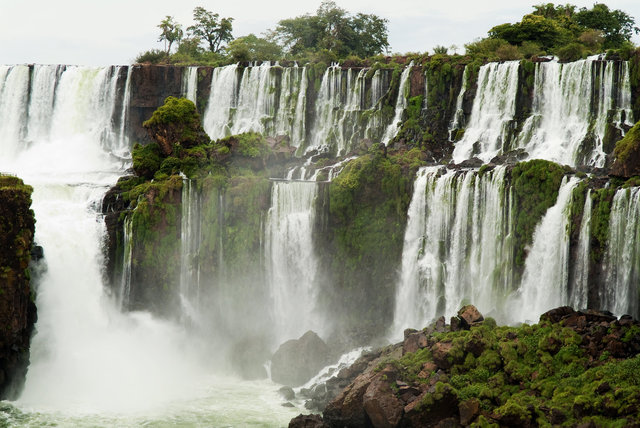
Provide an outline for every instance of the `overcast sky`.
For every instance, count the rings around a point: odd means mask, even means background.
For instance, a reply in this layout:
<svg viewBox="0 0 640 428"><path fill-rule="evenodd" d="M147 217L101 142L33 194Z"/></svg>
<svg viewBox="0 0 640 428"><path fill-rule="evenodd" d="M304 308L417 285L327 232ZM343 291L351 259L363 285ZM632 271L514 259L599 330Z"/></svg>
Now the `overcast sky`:
<svg viewBox="0 0 640 428"><path fill-rule="evenodd" d="M160 31L156 27L166 15L174 16L185 28L192 24L192 10L198 5L225 17L234 17L234 38L253 33L258 35L275 26L278 20L315 12L321 1L283 0L237 0L233 1L181 0L0 0L0 64L39 63L56 63L90 65L129 64L141 51L164 46L156 40ZM501 23L518 21L523 15L532 11L532 5L547 1L497 0L336 0L337 5L351 12L373 13L388 19L389 39L392 52L432 52L433 47L456 45L462 54L464 44L485 36L488 29ZM640 0L611 0L605 3L611 8L623 10L640 22ZM577 6L591 7L595 1L572 1ZM640 38L634 35L634 42L640 45Z"/></svg>

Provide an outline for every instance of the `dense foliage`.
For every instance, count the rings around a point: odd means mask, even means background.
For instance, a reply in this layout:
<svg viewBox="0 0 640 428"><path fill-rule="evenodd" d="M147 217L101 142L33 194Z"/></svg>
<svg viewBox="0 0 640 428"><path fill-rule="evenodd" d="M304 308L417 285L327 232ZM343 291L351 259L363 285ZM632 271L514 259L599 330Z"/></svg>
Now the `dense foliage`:
<svg viewBox="0 0 640 428"><path fill-rule="evenodd" d="M554 54L562 60L570 61L579 59L589 54L596 54L608 49L622 49L628 51L634 47L630 41L632 34L640 31L635 25L634 19L621 10L611 10L604 4L595 4L591 9L581 8L578 12L576 6L568 4L555 6L551 3L534 6L533 12L524 16L520 22L500 24L489 30L488 37L466 45L468 54L481 55L502 60L528 58L534 55Z"/></svg>

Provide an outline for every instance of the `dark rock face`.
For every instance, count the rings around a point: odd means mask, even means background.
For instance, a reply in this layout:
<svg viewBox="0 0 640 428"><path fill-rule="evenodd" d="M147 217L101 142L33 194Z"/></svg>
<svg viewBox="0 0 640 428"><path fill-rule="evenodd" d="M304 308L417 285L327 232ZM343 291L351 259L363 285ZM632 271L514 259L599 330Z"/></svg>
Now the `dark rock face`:
<svg viewBox="0 0 640 428"><path fill-rule="evenodd" d="M330 349L320 337L312 331L309 331L300 338L296 340L290 340L281 345L272 358L272 363L271 367L272 375L272 379L276 382L293 387L300 386L309 380L330 362Z"/></svg>
<svg viewBox="0 0 640 428"><path fill-rule="evenodd" d="M288 428L325 428L329 427L323 422L321 415L303 415L301 414L290 421Z"/></svg>
<svg viewBox="0 0 640 428"><path fill-rule="evenodd" d="M144 121L148 120L156 109L164 104L164 100L169 96L180 97L182 93L182 83L183 67L144 65L137 65L133 67L131 75L131 89L128 131L133 140L142 143L146 143L151 141L142 125Z"/></svg>
<svg viewBox="0 0 640 428"><path fill-rule="evenodd" d="M547 420L554 424L563 424L568 416L554 408L541 407L503 407L498 410L488 411L477 397L462 399L448 382L453 372L450 368L455 364L460 364L461 353L452 348L452 343L433 335L439 322L420 331L407 329L403 343L383 350L363 364L361 360L348 369L343 369L337 377L359 373L324 409L322 420L314 419L320 426L339 427L452 427L489 424L500 426L537 426L536 414L544 413ZM626 359L640 354L640 337L637 333L640 323L627 315L618 319L609 313L592 310L576 311L569 307L560 307L543 314L540 320L540 328L548 328L552 323L558 328L571 329L581 337L578 341L587 358L585 369L602 365L605 359ZM482 354L486 346L481 335L483 315L474 307L470 305L461 309L455 318L461 330L480 325L479 329L471 328L462 351L477 358ZM397 364L399 355L429 349L431 355L417 375L419 382L403 379L404 363ZM540 352L547 352L551 355L557 354L563 345L550 334L540 345ZM572 409L573 415L578 418L595 414L588 404L575 402ZM599 383L596 392L601 396L615 389L606 380ZM517 343L519 334L509 331L503 343ZM616 417L618 411L612 408L611 416ZM445 326L445 331L453 331L451 326Z"/></svg>
<svg viewBox="0 0 640 428"><path fill-rule="evenodd" d="M35 228L34 212L30 209L32 187L26 186L17 177L0 176L0 348L0 398L15 398L23 383L29 360L29 350L30 340L36 318L36 308L32 299L28 268L31 258L31 253Z"/></svg>

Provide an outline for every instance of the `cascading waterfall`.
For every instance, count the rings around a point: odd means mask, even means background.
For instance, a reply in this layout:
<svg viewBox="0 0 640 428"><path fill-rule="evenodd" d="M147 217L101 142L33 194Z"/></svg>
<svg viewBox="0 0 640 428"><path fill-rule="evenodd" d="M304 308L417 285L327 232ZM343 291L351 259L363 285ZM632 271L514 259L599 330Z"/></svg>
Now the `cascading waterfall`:
<svg viewBox="0 0 640 428"><path fill-rule="evenodd" d="M196 316L196 307L200 292L199 249L202 241L201 230L201 197L196 184L190 179L183 177L182 197L181 234L181 249L180 296L183 312L193 320Z"/></svg>
<svg viewBox="0 0 640 428"><path fill-rule="evenodd" d="M381 116L381 106L379 102L389 88L383 73L378 70L372 75L370 100L366 96L366 81L367 69L357 70L349 69L343 70L339 65L334 65L326 69L322 79L315 106L314 123L311 133L311 140L305 151L334 151L338 154L347 153L361 139L367 138L376 141L387 141L382 134L385 128ZM365 127L360 124L363 114L367 115Z"/></svg>
<svg viewBox="0 0 640 428"><path fill-rule="evenodd" d="M638 318L640 314L639 302L640 266L640 187L635 187L627 189L621 189L617 191L614 197L610 215L608 249L605 260L606 272L606 289L601 291L601 301L603 308L608 309L618 316L628 314Z"/></svg>
<svg viewBox="0 0 640 428"><path fill-rule="evenodd" d="M573 190L580 181L576 176L569 179L565 176L559 190L555 205L548 209L541 221L536 227L533 237L533 242L526 260L522 281L515 297L516 307L520 308L517 314L512 314L512 320L517 321L536 321L541 314L554 307L568 304L569 256L569 215Z"/></svg>
<svg viewBox="0 0 640 428"><path fill-rule="evenodd" d="M203 118L203 127L210 137L215 139L246 132L259 132L267 136L290 135L292 146L298 147L303 143L305 133L304 122L307 83L306 68L292 67L283 67L266 62L259 66L251 66L241 69L236 65L216 68L213 72L210 97Z"/></svg>
<svg viewBox="0 0 640 428"><path fill-rule="evenodd" d="M2 66L0 69L0 139L3 143L2 152L4 156L12 156L17 153L22 145L28 105L27 105L29 86L29 70L27 66L20 65L18 66Z"/></svg>
<svg viewBox="0 0 640 428"><path fill-rule="evenodd" d="M383 143L388 144L395 136L400 128L402 116L407 106L407 97L409 77L414 63L412 61L402 72L399 85L398 95L396 99L394 118L385 131L382 141Z"/></svg>
<svg viewBox="0 0 640 428"><path fill-rule="evenodd" d="M128 122L131 92L131 78L133 70L133 66L128 66L127 72L120 119L119 140L118 148L116 152L119 155L124 158L128 158L130 154L130 144L128 134Z"/></svg>
<svg viewBox="0 0 640 428"><path fill-rule="evenodd" d="M572 307L580 309L587 308L588 302L588 284L590 256L590 235L592 207L591 190L589 189L586 194L577 247L575 263L572 268L573 272L570 299L569 303Z"/></svg>
<svg viewBox="0 0 640 428"><path fill-rule="evenodd" d="M467 90L468 82L468 74L469 66L467 65L464 70L462 78L462 84L461 89L456 100L456 105L454 115L450 123L448 131L449 141L454 141L455 137L454 132L464 127L464 116L463 103L465 94Z"/></svg>
<svg viewBox="0 0 640 428"><path fill-rule="evenodd" d="M587 59L564 64L554 61L536 64L532 115L526 120L516 145L528 152L531 158L542 158L563 164L574 165L583 164L602 167L605 161L603 146L609 112L613 110L615 116L621 118L624 111L626 120L631 119L630 108L630 90L627 63L606 62L598 61L598 57L594 56Z"/></svg>
<svg viewBox="0 0 640 428"><path fill-rule="evenodd" d="M455 144L453 155L455 162L460 162L475 155L486 162L505 149L508 145L515 113L518 81L519 60L502 63L491 63L481 66L478 77L478 86L469 121L462 139Z"/></svg>
<svg viewBox="0 0 640 428"><path fill-rule="evenodd" d="M227 380L211 373L208 364L203 364L194 341L181 326L155 319L145 313L121 313L118 300L106 295L101 268L103 261L101 245L106 231L97 211L104 193L126 170L121 161L110 154L119 147L116 92L119 69L115 67L100 68L43 66L33 77L40 81L48 74L55 83L31 84L18 76L28 76L28 66L0 67L1 101L3 106L20 106L10 112L3 110L2 129L14 140L0 140L0 170L18 175L34 187L33 206L38 223L35 240L44 248L47 269L38 280L36 333L31 343L31 362L23 394L17 404L21 422L34 425L87 426L137 426L176 420L186 424L235 425L249 420L268 425L282 425L294 415L294 411L281 409L275 390L268 382L255 382L245 385L236 379ZM237 395L259 399L248 409L244 400ZM125 222L125 240L131 239L131 225ZM126 287L128 274L124 271L122 284ZM25 132L33 138L24 145ZM26 117L27 108L37 114Z"/></svg>
<svg viewBox="0 0 640 428"><path fill-rule="evenodd" d="M125 309L128 307L131 287L132 254L133 250L132 229L132 216L127 216L124 221L123 234L123 255L119 297L119 307Z"/></svg>
<svg viewBox="0 0 640 428"><path fill-rule="evenodd" d="M191 67L186 67L183 72L182 91L183 96L188 99L197 104L197 96L198 74L198 67L193 66Z"/></svg>
<svg viewBox="0 0 640 428"><path fill-rule="evenodd" d="M393 337L401 336L403 329L409 326L423 326L428 321L440 315L452 313L465 301L472 301L484 312L488 313L497 310L509 290L513 275L512 214L512 202L510 194L505 187L504 166L480 175L477 171L443 171L442 167L426 167L419 170L409 211L409 217L405 235L400 279L397 293Z"/></svg>
<svg viewBox="0 0 640 428"><path fill-rule="evenodd" d="M321 335L323 331L322 321L314 311L316 304L316 294L315 279L318 267L318 262L313 243L313 230L315 225L318 188L316 182L288 181L273 181L271 197L271 207L268 213L265 231L265 256L268 268L268 277L272 301L273 318L275 323L275 332L279 335L277 343L300 336L307 330L312 329Z"/></svg>

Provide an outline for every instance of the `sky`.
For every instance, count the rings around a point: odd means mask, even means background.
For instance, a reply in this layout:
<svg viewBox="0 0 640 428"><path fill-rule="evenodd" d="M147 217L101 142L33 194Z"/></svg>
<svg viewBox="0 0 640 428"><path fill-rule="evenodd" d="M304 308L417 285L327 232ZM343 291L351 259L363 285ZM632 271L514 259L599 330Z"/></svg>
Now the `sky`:
<svg viewBox="0 0 640 428"><path fill-rule="evenodd" d="M234 38L252 33L260 36L269 29L274 28L279 20L315 12L321 1L283 0L238 0L234 1L182 0L0 0L0 64L39 63L43 64L122 65L132 63L139 53L151 49L163 49L163 44L157 41L159 30L157 26L166 15L172 16L185 28L192 24L192 10L198 6L217 13L222 17L233 17ZM548 2L537 0L336 0L337 5L352 13L373 13L388 20L389 40L392 53L421 52L433 52L433 46L458 46L458 53L464 53L464 44L486 36L488 30L498 24L519 21L522 16L532 11L532 5ZM610 0L604 2L612 9L621 9L636 19L640 27L640 0ZM591 7L595 1L569 1L579 7ZM632 41L640 46L640 38L636 35Z"/></svg>

